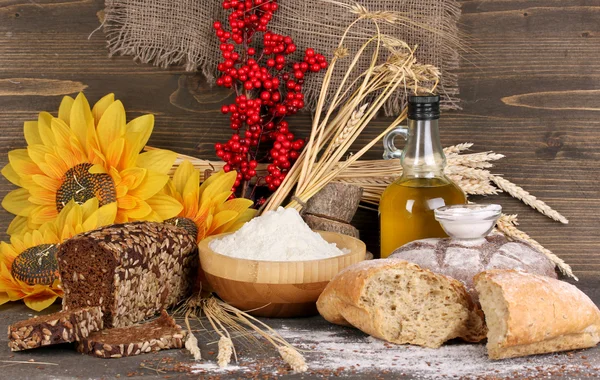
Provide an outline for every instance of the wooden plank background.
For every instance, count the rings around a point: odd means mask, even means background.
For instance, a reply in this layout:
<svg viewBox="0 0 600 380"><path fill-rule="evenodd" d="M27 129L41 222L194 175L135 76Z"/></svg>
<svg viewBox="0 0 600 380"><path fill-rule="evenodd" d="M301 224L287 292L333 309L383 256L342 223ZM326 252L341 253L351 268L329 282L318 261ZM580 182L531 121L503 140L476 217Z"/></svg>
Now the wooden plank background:
<svg viewBox="0 0 600 380"><path fill-rule="evenodd" d="M463 111L444 113L441 133L444 146L469 141L475 143L474 151L492 150L507 156L495 169L562 212L572 222L567 226L554 222L505 195L494 197L510 213L518 213L524 230L570 263L581 278L600 274L600 258L596 254L599 247L600 181L600 32L600 0L462 0L461 30L468 34L471 51L464 53L459 73ZM0 166L7 163L7 151L24 146L22 121L36 119L40 110L56 111L62 96L84 90L91 102L112 91L124 102L130 118L146 113L155 113L156 123L151 145L205 158L213 158L212 144L228 134L227 119L217 111L229 93L209 88L200 76L184 72L180 67L167 70L134 63L127 56L108 59L103 32L90 33L99 25L97 14L104 6L101 0L0 0ZM363 211L357 220L365 238L374 246L378 232L372 228L376 213ZM290 119L293 128L306 133L311 115L303 114ZM363 141L378 133L387 120L379 119L370 128ZM5 230L11 216L3 210L0 214L0 230ZM12 189L9 182L0 180L0 198ZM376 148L369 157L380 157L381 151Z"/></svg>

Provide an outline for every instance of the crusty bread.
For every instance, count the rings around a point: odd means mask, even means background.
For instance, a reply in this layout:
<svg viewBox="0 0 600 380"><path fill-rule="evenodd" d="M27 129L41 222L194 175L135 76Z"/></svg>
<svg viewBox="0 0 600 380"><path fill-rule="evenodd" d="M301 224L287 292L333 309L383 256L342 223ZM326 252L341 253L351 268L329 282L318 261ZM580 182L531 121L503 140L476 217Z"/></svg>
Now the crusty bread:
<svg viewBox="0 0 600 380"><path fill-rule="evenodd" d="M448 238L440 239L427 239L414 241L397 249L390 257L402 259L417 264L421 267L457 279L463 283L475 302L478 302L478 294L474 288L473 277L477 274L486 270L499 269L513 269L546 276L556 278L555 265L547 256L525 241L509 241L503 234L492 234L478 242L461 241Z"/></svg>
<svg viewBox="0 0 600 380"><path fill-rule="evenodd" d="M455 338L460 338L472 342L477 342L483 339L486 333L481 310L472 301L462 283L454 279L422 269L418 265L397 259L382 259L361 262L346 268L333 278L317 301L318 310L325 319L336 324L353 326L372 336L398 344L413 344L435 348L441 346L445 341Z"/></svg>
<svg viewBox="0 0 600 380"><path fill-rule="evenodd" d="M475 275L475 286L478 292L489 331L487 344L488 354L491 359L498 359L593 347L600 341L600 311L587 296L573 285L549 277L508 270L491 270Z"/></svg>

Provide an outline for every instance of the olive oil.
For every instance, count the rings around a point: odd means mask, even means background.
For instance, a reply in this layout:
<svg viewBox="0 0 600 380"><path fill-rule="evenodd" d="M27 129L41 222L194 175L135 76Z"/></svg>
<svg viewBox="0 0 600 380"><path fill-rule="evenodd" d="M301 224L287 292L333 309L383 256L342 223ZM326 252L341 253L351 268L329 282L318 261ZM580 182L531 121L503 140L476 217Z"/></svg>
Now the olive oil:
<svg viewBox="0 0 600 380"><path fill-rule="evenodd" d="M462 190L444 175L446 159L440 142L438 120L440 116L439 103L439 96L410 96L408 104L408 127L397 127L384 137L385 159L399 159L403 169L403 175L385 190L381 198L379 206L381 234L381 257L385 258L398 248L407 243L421 239L447 236L440 225L435 219L434 210L444 206L466 203L466 197ZM407 141L403 150L397 149L394 145L395 136L401 136Z"/></svg>
<svg viewBox="0 0 600 380"><path fill-rule="evenodd" d="M447 236L434 216L434 210L442 206L465 203L465 196L461 189L453 183L442 178L410 178L403 180L399 180L391 184L385 191L381 199L380 206L381 240L381 258L387 257L397 248L414 240L435 237L443 237Z"/></svg>

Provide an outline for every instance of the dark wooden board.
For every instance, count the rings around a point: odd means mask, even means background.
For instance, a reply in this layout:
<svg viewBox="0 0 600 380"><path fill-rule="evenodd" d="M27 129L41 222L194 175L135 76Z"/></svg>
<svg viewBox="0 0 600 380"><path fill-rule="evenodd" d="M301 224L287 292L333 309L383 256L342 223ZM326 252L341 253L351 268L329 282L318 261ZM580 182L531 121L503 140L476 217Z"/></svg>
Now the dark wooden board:
<svg viewBox="0 0 600 380"><path fill-rule="evenodd" d="M600 0L495 0L491 1L463 1L462 31L467 35L468 47L462 54L462 67L459 72L463 110L443 114L442 139L445 146L468 141L475 143L474 151L492 150L507 155L494 170L546 201L570 219L568 227L552 221L505 195L489 198L504 205L506 212L519 214L523 230L565 259L581 277L600 275L600 260L596 254L600 241L598 230L600 207L599 181L600 177L600 53ZM130 117L149 112L156 114L155 130L150 144L205 158L214 158L212 144L228 134L227 119L217 111L229 95L226 91L209 87L200 75L188 73L177 67L167 70L135 63L128 57L108 58L102 30L91 34L99 25L97 13L103 8L101 0L0 0L0 166L7 162L7 150L23 147L22 122L35 118L40 110L56 111L62 95L84 90L91 102L110 91L124 101ZM360 212L357 222L372 248L376 249L377 232L371 229L376 213ZM290 119L293 128L306 135L311 115L303 114ZM381 118L372 124L358 144L363 143L380 131L390 119ZM4 230L11 217L2 210L0 214L0 229ZM0 197L9 192L12 186L2 179L0 183ZM380 157L381 149L370 151L369 158Z"/></svg>

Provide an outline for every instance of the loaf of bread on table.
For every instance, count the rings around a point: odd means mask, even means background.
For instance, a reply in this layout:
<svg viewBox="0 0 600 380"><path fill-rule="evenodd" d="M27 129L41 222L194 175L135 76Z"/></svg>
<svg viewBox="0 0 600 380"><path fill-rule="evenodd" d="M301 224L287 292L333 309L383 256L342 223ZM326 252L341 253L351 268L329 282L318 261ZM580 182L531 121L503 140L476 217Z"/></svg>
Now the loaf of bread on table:
<svg viewBox="0 0 600 380"><path fill-rule="evenodd" d="M104 330L90 334L87 338L82 339L76 347L79 352L102 358L118 358L143 354L167 349L178 348L182 348L184 339L186 332L163 310L159 318L147 323L125 327L116 328Z"/></svg>
<svg viewBox="0 0 600 380"><path fill-rule="evenodd" d="M475 278L475 286L480 295L480 299L489 331L487 335L488 340L487 344L488 354L491 359L499 359L584 348L593 347L600 341L600 311L590 298L573 285L553 278L509 270L492 270L478 274Z"/></svg>
<svg viewBox="0 0 600 380"><path fill-rule="evenodd" d="M84 307L55 313L20 321L8 327L9 348L13 351L20 351L54 344L69 343L87 337L89 333L101 330L103 326L102 313L100 307Z"/></svg>
<svg viewBox="0 0 600 380"><path fill-rule="evenodd" d="M76 236L61 244L57 254L60 274L64 291L63 310L90 305L99 305L104 313L104 324L106 328L127 326L153 316L162 309L171 307L186 298L191 292L197 272L198 256L195 238L184 229L173 225L149 222L136 222L105 227Z"/></svg>
<svg viewBox="0 0 600 380"><path fill-rule="evenodd" d="M346 268L333 278L318 299L317 306L321 315L330 322L342 325L353 326L374 337L398 344L413 344L428 347L437 348L449 339L460 338L470 342L477 342L485 338L486 331L482 313L478 306L472 302L462 283L454 279L420 268L418 265L397 259L381 259L361 262Z"/></svg>
<svg viewBox="0 0 600 380"><path fill-rule="evenodd" d="M411 242L397 249L390 257L401 259L418 264L421 268L425 268L437 273L446 275L461 281L476 303L479 298L473 283L473 277L477 274L486 270L497 269L513 269L546 276L556 278L555 265L547 256L525 241L509 241L503 234L492 234L478 242L471 242L456 240L448 238L440 239L424 239Z"/></svg>

